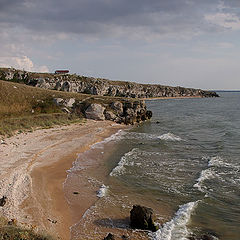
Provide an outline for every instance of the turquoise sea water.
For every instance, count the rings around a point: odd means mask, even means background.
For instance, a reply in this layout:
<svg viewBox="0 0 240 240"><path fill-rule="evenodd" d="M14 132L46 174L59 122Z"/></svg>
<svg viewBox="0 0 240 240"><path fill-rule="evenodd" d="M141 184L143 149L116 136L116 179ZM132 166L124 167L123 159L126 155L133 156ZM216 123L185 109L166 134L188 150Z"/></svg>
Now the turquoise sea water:
<svg viewBox="0 0 240 240"><path fill-rule="evenodd" d="M130 130L126 132L122 131L98 146L95 146L95 157L97 148L102 157L110 148L112 153L105 156L106 164L101 168L104 168L105 177L97 180L101 186L98 193L99 199L91 214L107 221L98 221L104 226L110 224L112 228L128 228L128 221L121 220L128 213L134 203L141 204L153 208L157 217L157 222L161 225L160 230L153 234L148 234L148 239L165 240L178 240L185 239L193 233L198 234L208 232L220 239L229 240L240 240L240 93L220 93L221 98L185 99L175 99L147 101L148 109L152 110L153 114L152 120Z"/></svg>

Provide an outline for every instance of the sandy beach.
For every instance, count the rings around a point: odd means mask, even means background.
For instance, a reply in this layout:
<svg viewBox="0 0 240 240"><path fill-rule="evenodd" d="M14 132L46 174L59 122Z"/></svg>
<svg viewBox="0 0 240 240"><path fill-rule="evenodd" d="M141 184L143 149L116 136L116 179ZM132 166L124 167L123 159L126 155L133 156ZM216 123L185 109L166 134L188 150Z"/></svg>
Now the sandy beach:
<svg viewBox="0 0 240 240"><path fill-rule="evenodd" d="M58 239L70 239L70 233L69 228L76 222L76 212L71 211L64 195L63 186L65 180L67 176L67 170L70 169L78 154L87 150L95 143L101 141L115 133L119 130L127 127L108 121L98 121L88 120L87 123L81 125L77 124L47 129L37 130L33 132L23 133L2 140L0 146L1 165L0 186L0 196L7 196L7 202L5 206L0 209L2 215L10 219L16 219L19 225L32 228L39 232L46 232L52 235ZM79 211L78 218L91 206L91 197L83 202L85 203L78 206Z"/></svg>

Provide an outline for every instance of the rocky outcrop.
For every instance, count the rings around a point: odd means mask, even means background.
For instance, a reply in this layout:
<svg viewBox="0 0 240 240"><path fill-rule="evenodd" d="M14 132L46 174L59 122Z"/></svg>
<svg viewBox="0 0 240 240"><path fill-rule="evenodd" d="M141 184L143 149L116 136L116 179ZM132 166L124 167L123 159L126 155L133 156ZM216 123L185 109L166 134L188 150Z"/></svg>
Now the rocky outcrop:
<svg viewBox="0 0 240 240"><path fill-rule="evenodd" d="M52 89L70 92L74 92L90 94L94 95L107 96L119 97L136 98L144 98L167 97L179 97L183 96L188 97L218 97L217 92L210 91L206 91L199 89L176 87L164 86L162 85L140 84L132 82L116 81L112 81L104 79L80 76L76 75L64 74L34 73L24 71L16 70L12 68L2 68L0 71L0 79L5 80L9 80L19 82L23 82L26 84L47 89Z"/></svg>
<svg viewBox="0 0 240 240"><path fill-rule="evenodd" d="M152 112L146 109L146 105L144 101L140 100L134 100L136 101L122 99L122 101L115 101L107 103L91 103L91 99L77 103L75 103L72 111L76 114L85 116L87 118L97 120L110 120L120 124L122 123L127 125L137 123L148 120L152 117Z"/></svg>
<svg viewBox="0 0 240 240"><path fill-rule="evenodd" d="M66 99L58 98L54 98L53 103L57 105L64 112L69 114L73 114L77 115L81 117L86 117L87 119L100 120L110 120L120 124L130 124L139 123L147 120L152 117L152 111L147 110L145 102L143 100L139 100L123 99L115 101L101 101L101 99L88 98L82 101L78 101L74 98Z"/></svg>
<svg viewBox="0 0 240 240"><path fill-rule="evenodd" d="M134 205L131 211L130 212L130 224L133 229L135 229L150 230L154 232L158 230L157 226L154 223L153 218L152 220L153 210L150 208L138 205Z"/></svg>

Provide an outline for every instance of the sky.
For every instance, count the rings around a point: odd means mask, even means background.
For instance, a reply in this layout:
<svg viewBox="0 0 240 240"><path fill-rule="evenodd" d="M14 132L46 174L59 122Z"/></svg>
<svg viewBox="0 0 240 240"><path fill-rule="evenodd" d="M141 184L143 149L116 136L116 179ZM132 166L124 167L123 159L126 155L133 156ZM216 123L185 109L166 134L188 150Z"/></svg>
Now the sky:
<svg viewBox="0 0 240 240"><path fill-rule="evenodd" d="M69 69L71 73L76 73L81 75L105 78L115 80L120 80L176 86L210 89L240 90L240 0L67 0L0 0L0 67L12 67L29 71L46 72L53 72L57 69Z"/></svg>

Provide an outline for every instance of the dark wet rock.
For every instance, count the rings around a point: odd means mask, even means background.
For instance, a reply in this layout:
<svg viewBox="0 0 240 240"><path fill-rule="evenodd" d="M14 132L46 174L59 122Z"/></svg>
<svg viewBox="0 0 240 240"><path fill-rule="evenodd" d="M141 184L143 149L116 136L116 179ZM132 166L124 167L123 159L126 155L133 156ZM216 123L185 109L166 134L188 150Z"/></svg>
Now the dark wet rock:
<svg viewBox="0 0 240 240"><path fill-rule="evenodd" d="M124 240L128 240L129 238L129 236L123 235L122 234L122 239Z"/></svg>
<svg viewBox="0 0 240 240"><path fill-rule="evenodd" d="M80 193L78 192L73 192L73 194L78 195Z"/></svg>
<svg viewBox="0 0 240 240"><path fill-rule="evenodd" d="M134 205L132 210L130 212L130 224L133 229L135 229L150 230L154 232L158 230L157 226L155 225L153 219L152 220L153 213L153 209L138 205Z"/></svg>
<svg viewBox="0 0 240 240"><path fill-rule="evenodd" d="M152 117L152 111L148 110L146 112L146 117L149 119L153 118Z"/></svg>
<svg viewBox="0 0 240 240"><path fill-rule="evenodd" d="M6 203L7 198L8 197L4 196L0 199L0 207L3 207Z"/></svg>
<svg viewBox="0 0 240 240"><path fill-rule="evenodd" d="M202 235L200 239L203 240L212 240L217 239L215 237L210 235L205 234L203 235Z"/></svg>
<svg viewBox="0 0 240 240"><path fill-rule="evenodd" d="M94 103L92 104L86 109L85 114L86 118L96 120L105 120L104 112L105 108L100 104Z"/></svg>
<svg viewBox="0 0 240 240"><path fill-rule="evenodd" d="M109 233L104 239L105 240L115 240L115 238L113 234Z"/></svg>

